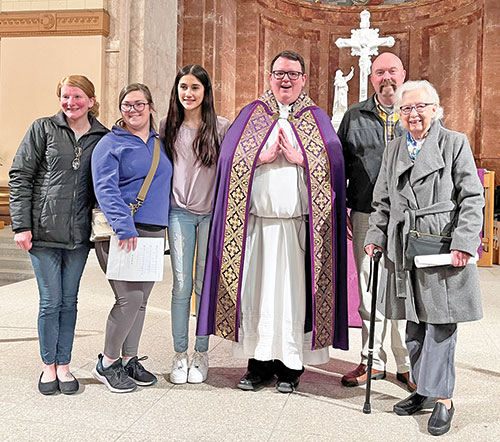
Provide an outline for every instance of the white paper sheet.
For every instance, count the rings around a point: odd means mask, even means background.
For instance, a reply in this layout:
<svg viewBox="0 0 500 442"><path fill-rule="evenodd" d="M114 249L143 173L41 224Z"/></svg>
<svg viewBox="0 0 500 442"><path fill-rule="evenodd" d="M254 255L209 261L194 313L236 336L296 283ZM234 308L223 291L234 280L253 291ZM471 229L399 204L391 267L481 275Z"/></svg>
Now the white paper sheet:
<svg viewBox="0 0 500 442"><path fill-rule="evenodd" d="M434 255L425 255L415 256L414 263L417 268L424 268L438 266L451 265L452 261L451 254L438 254ZM468 264L476 264L479 258L477 254L475 256L470 258Z"/></svg>
<svg viewBox="0 0 500 442"><path fill-rule="evenodd" d="M163 277L164 259L164 239L160 237L158 238L149 238L139 237L137 243L137 247L135 251L126 252L118 247L118 240L116 236L111 236L106 275L106 279L126 281L162 281Z"/></svg>

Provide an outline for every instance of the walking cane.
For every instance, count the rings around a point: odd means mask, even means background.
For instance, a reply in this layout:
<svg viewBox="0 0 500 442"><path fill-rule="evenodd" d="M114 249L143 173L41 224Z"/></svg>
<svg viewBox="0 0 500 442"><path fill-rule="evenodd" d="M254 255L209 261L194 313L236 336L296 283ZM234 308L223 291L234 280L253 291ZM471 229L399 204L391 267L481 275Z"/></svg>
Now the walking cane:
<svg viewBox="0 0 500 442"><path fill-rule="evenodd" d="M376 248L373 255L372 288L371 311L370 320L368 350L367 373L366 393L364 406L363 409L363 413L367 414L371 413L370 397L371 391L373 357L374 335L375 321L378 279L378 270L379 262L382 256L382 252Z"/></svg>

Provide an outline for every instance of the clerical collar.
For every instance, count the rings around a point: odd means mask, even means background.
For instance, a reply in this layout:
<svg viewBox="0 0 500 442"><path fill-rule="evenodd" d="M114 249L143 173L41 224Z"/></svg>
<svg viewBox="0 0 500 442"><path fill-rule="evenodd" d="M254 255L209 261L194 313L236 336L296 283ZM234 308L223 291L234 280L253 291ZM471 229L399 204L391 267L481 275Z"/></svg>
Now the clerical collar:
<svg viewBox="0 0 500 442"><path fill-rule="evenodd" d="M387 115L392 115L394 112L394 106L387 106L383 105L378 101L376 93L374 97L375 98L375 102L378 109L383 112Z"/></svg>
<svg viewBox="0 0 500 442"><path fill-rule="evenodd" d="M292 111L293 103L288 105L283 104L278 101L277 101L279 109L279 118L282 119L287 119L289 115Z"/></svg>

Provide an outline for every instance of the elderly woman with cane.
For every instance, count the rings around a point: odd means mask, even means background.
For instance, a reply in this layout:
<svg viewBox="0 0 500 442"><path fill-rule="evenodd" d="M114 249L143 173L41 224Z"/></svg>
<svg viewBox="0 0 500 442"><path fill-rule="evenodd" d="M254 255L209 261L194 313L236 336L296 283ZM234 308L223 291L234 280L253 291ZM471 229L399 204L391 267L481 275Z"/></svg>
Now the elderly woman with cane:
<svg viewBox="0 0 500 442"><path fill-rule="evenodd" d="M425 408L434 407L428 423L428 432L433 435L442 435L449 430L455 409L452 400L455 381L455 365L454 358L457 339L457 323L477 320L482 317L478 271L475 265L467 265L479 248L482 224L483 192L467 137L463 134L446 129L438 122L442 115L438 93L428 81L409 81L398 89L396 104L402 123L409 133L390 143L384 154L381 170L374 191L373 207L374 211L370 217L370 227L365 240L365 252L372 257L376 248L385 252L384 268L380 284L380 307L389 319L407 319L406 340L411 362L412 381L419 387L411 395L394 406L394 411L399 415L411 415ZM436 243L436 253L449 253L451 265L417 268L413 264L414 255L431 253L428 243Z"/></svg>

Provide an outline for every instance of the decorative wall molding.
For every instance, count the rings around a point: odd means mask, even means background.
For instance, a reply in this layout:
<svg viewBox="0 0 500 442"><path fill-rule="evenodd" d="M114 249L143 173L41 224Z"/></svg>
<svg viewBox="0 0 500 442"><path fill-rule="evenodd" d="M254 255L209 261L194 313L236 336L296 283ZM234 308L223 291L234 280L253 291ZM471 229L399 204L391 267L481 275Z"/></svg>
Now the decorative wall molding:
<svg viewBox="0 0 500 442"><path fill-rule="evenodd" d="M110 26L110 17L107 11L103 10L66 10L64 11L37 11L15 12L0 12L0 37L63 36L101 35L105 37L109 36Z"/></svg>

